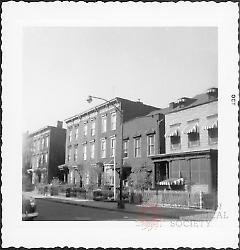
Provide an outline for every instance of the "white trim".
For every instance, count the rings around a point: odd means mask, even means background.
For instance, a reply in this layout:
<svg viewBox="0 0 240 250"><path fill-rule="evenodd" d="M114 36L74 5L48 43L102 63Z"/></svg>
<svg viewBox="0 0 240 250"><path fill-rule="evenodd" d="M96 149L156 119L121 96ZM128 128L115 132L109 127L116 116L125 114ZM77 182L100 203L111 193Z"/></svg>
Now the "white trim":
<svg viewBox="0 0 240 250"><path fill-rule="evenodd" d="M155 151L156 147L155 142L156 141L155 138L155 134L149 134L151 135L147 135L147 156L152 156L156 154ZM154 150L153 154L149 154L148 149L149 145L148 141L149 137L152 137L153 135L153 142Z"/></svg>

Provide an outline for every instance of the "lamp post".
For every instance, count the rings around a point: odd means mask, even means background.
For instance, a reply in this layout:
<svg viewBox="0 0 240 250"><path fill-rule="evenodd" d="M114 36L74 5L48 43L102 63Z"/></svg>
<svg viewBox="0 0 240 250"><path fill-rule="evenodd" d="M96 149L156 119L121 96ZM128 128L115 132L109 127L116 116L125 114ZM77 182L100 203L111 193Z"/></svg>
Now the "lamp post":
<svg viewBox="0 0 240 250"><path fill-rule="evenodd" d="M120 115L121 134L121 151L120 168L120 193L119 197L118 208L123 209L125 207L123 201L122 197L123 181L123 111L120 109L114 104L112 104L119 113ZM98 97L89 95L86 102L91 103L93 99L98 99L104 101L108 103L110 103L110 101L103 98Z"/></svg>

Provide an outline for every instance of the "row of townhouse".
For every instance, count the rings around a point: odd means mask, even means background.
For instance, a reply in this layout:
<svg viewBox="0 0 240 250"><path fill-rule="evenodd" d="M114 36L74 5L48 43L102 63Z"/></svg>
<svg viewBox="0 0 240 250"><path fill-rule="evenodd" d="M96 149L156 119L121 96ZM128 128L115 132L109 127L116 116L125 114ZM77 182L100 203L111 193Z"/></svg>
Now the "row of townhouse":
<svg viewBox="0 0 240 250"><path fill-rule="evenodd" d="M62 181L72 184L83 185L93 184L97 187L103 184L113 185L114 181L119 186L119 170L123 160L124 185L128 185L127 178L133 169L143 166L153 175L152 188L160 187L172 181L184 181L189 189L193 191L213 192L217 191L217 153L218 131L218 113L217 109L218 97L218 88L211 88L205 92L192 98L183 97L175 102L170 103L169 107L162 109L144 104L139 101L135 102L118 97L65 120L67 127L66 131L58 126L58 128L43 129L32 134L34 149L32 164L32 169L40 169L43 180L50 181L54 175L59 177ZM54 149L59 155L60 160L51 165L49 156ZM54 142L50 135L57 129L62 133L58 142ZM122 112L122 122L120 111Z"/></svg>

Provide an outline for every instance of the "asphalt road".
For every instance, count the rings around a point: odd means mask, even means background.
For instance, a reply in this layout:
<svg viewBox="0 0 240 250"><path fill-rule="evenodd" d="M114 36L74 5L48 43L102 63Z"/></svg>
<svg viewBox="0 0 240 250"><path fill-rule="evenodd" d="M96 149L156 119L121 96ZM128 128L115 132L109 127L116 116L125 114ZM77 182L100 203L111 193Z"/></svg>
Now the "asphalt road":
<svg viewBox="0 0 240 250"><path fill-rule="evenodd" d="M161 220L155 217L129 213L119 211L110 211L101 209L84 207L79 206L75 205L60 203L52 201L41 199L36 199L37 205L37 209L40 215L34 220L43 221L134 221L157 220Z"/></svg>

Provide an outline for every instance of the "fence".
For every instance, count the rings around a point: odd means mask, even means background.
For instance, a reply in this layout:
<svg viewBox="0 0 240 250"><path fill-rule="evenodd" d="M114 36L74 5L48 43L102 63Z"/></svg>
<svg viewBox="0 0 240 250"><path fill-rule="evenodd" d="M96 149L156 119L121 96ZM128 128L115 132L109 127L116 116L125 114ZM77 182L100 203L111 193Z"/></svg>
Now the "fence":
<svg viewBox="0 0 240 250"><path fill-rule="evenodd" d="M213 208L214 204L214 202L207 203L206 201L209 200L209 196L213 197L210 194L206 195L200 192L195 193L191 193L186 191L169 191L149 190L145 190L143 191L134 191L134 192L131 196L130 203L141 204L142 202L145 203L156 206L162 206L181 207L204 208Z"/></svg>

